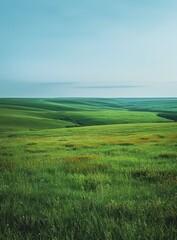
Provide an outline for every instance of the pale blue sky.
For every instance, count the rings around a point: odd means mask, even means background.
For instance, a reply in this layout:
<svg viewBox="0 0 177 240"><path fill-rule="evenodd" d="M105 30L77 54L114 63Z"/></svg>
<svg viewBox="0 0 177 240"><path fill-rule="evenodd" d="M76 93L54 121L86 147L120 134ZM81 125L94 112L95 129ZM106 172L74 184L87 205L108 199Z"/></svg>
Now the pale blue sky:
<svg viewBox="0 0 177 240"><path fill-rule="evenodd" d="M0 97L65 97L69 96L119 97L177 97L177 0L171 0L88 0L49 0L5 0L0 2Z"/></svg>

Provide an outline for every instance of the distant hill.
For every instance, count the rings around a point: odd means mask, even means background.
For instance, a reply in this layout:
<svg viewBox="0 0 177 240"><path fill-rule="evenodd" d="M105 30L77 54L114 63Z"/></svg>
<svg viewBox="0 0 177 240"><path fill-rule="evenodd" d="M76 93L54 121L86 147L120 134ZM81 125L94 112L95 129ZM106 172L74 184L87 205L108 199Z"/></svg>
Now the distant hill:
<svg viewBox="0 0 177 240"><path fill-rule="evenodd" d="M41 99L37 98L5 98L0 100L0 131L9 130L29 130L50 129L68 127L90 126L95 125L123 124L134 123L151 123L172 121L176 121L177 117L177 99L173 98L161 98L156 99L130 98L120 99L116 98L112 99L100 98L45 98Z"/></svg>

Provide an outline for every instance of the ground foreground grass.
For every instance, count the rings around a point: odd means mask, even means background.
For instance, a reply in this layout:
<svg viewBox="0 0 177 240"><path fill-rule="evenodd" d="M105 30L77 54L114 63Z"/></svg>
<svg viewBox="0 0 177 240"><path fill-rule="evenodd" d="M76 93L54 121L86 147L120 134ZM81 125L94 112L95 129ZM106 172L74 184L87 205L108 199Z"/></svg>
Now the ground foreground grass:
<svg viewBox="0 0 177 240"><path fill-rule="evenodd" d="M127 124L57 129L37 131L6 131L1 133L0 144L0 176L1 180L0 189L0 239L20 240L24 239L69 240L158 240L177 240L177 123L167 123L153 123Z"/></svg>

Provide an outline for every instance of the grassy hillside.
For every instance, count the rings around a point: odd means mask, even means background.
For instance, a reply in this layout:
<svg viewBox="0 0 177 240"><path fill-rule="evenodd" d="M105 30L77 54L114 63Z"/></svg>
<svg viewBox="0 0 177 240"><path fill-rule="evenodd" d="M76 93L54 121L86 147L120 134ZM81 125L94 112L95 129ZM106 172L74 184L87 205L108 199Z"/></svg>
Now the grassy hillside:
<svg viewBox="0 0 177 240"><path fill-rule="evenodd" d="M66 99L0 99L0 227L0 239L11 240L91 240L177 240L177 146L176 99L92 99L82 98L74 99L68 98Z"/></svg>
<svg viewBox="0 0 177 240"><path fill-rule="evenodd" d="M131 123L163 122L176 120L175 116L176 113L165 112L166 105L172 103L172 108L166 108L175 110L176 105L174 104L176 100L169 99L165 100L152 100L136 99L138 100L122 99L0 99L0 112L1 116L0 121L0 131L9 130L21 130L19 129L34 130L47 129L68 127L81 126L97 125ZM144 106L144 111L140 108ZM151 109L149 109L149 105L151 105ZM155 111L155 109L160 111ZM154 111L152 111L153 107Z"/></svg>
<svg viewBox="0 0 177 240"><path fill-rule="evenodd" d="M19 130L26 129L30 130L34 129L38 130L43 129L56 128L73 126L74 125L70 122L65 121L58 119L53 119L51 116L51 112L49 111L38 111L24 110L10 109L6 108L8 109L1 109L0 111L1 115L0 122L0 127L1 131L10 130Z"/></svg>
<svg viewBox="0 0 177 240"><path fill-rule="evenodd" d="M77 111L93 110L106 109L104 110L111 109L115 110L120 109L125 109L137 111L142 111L165 112L177 112L177 98L121 98L106 98L108 99L102 98L48 98L50 99L41 98L43 99L35 98L32 99L16 98L0 99L0 106L7 105L19 107L26 107L55 110L60 111L72 111L76 110Z"/></svg>
<svg viewBox="0 0 177 240"><path fill-rule="evenodd" d="M163 239L176 240L177 208L176 194L177 190L177 123L142 123L140 124L125 124L105 126L98 126L25 132L20 130L13 135L5 134L0 139L0 170L1 174L0 201L1 206L0 211L0 239L51 239L96 240L130 239L134 240L141 239Z"/></svg>

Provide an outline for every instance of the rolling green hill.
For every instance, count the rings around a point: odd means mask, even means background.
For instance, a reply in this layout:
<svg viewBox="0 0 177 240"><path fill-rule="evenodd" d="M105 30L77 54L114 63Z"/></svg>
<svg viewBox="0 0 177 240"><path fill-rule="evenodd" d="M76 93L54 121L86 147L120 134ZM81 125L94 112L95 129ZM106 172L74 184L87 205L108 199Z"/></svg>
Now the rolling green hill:
<svg viewBox="0 0 177 240"><path fill-rule="evenodd" d="M174 121L176 120L176 111L177 99L98 99L80 98L76 99L68 98L54 99L0 99L0 131L9 130L35 130L81 126L102 125L130 123L146 123Z"/></svg>

